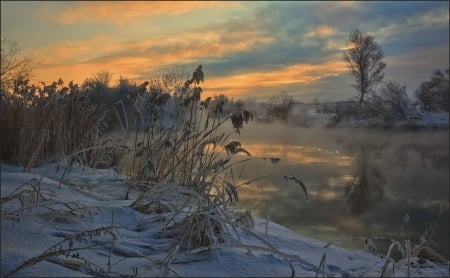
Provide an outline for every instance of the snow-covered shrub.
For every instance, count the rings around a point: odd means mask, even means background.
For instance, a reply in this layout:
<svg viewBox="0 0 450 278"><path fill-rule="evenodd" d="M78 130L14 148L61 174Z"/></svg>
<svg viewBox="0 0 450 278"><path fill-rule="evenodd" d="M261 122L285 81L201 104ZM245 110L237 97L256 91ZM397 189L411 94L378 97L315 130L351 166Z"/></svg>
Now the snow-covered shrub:
<svg viewBox="0 0 450 278"><path fill-rule="evenodd" d="M85 148L95 146L100 135L107 129L108 117L103 107L94 104L89 100L88 93L79 89L78 85L70 82L66 88L62 79L49 85L38 86L33 84L27 79L17 78L10 90L1 92L1 112L0 128L2 132L2 137L0 142L1 150L1 160L8 163L22 165L26 171L44 161L57 161L68 155Z"/></svg>
<svg viewBox="0 0 450 278"><path fill-rule="evenodd" d="M346 121L357 117L359 113L359 107L357 102L355 101L344 101L340 102L336 102L336 114L335 119L336 123L338 123L342 121Z"/></svg>
<svg viewBox="0 0 450 278"><path fill-rule="evenodd" d="M417 99L417 103L420 104L425 111L443 111L450 112L449 104L450 106L449 99L450 94L449 81L449 68L443 72L439 69L436 69L433 73L429 81L422 82L418 88L415 93Z"/></svg>
<svg viewBox="0 0 450 278"><path fill-rule="evenodd" d="M386 120L394 120L405 119L409 114L410 109L410 105L405 85L401 85L392 81L386 83L380 88L379 92L375 92L370 95L366 102L363 106L365 114L370 117L380 117Z"/></svg>
<svg viewBox="0 0 450 278"><path fill-rule="evenodd" d="M288 115L293 106L293 101L292 96L289 96L284 90L277 95L273 96L269 99L268 115L270 119L277 119L286 120L288 117Z"/></svg>
<svg viewBox="0 0 450 278"><path fill-rule="evenodd" d="M162 229L167 237L178 239L178 246L182 249L187 249L223 243L225 239L233 238L232 231L244 221L229 210L230 204L238 201L237 185L231 170L234 164L245 162L251 154L243 148L241 142L228 140L231 134L222 131L225 124L230 124L238 134L249 121L253 120L253 114L246 110L226 114L225 99L220 97L201 100L203 73L200 65L186 82L182 82L178 79L162 78L156 87L154 81L149 82L151 88L158 91L161 96L172 90L171 99L173 107L173 117L169 123L163 123L166 119L160 114L154 114L154 117L146 118L146 113L159 110L166 103L158 102L144 101L133 119L144 127L142 131L138 128L128 133L130 153L125 156L118 170L127 175L129 190L137 189L142 193L132 205L136 210L146 213L168 213L172 215L162 224ZM239 160L239 154L247 155L244 159ZM144 91L143 98L149 98ZM174 245L173 252L178 252Z"/></svg>

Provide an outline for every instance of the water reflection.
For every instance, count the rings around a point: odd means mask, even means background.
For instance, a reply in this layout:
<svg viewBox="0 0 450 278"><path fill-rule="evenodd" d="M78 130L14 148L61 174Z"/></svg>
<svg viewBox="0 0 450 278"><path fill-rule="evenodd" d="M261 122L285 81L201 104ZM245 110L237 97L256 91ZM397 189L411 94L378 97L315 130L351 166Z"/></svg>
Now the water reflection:
<svg viewBox="0 0 450 278"><path fill-rule="evenodd" d="M331 164L341 166L350 166L352 162L352 157L340 154L338 150L332 150L324 149L315 146L301 145L271 144L246 142L245 145L246 149L255 157L277 157L284 159L300 164Z"/></svg>
<svg viewBox="0 0 450 278"><path fill-rule="evenodd" d="M280 163L275 164L259 159L246 164L240 180L244 181L260 176L272 174L270 178L264 179L240 188L238 206L242 208L252 208L263 200L269 200L271 220L288 227L301 234L328 242L341 239L337 244L347 247L362 248L362 241L349 240L353 237L373 236L391 238L398 237L404 214L410 215L409 229L412 243L417 242L422 233L435 221L441 202L444 207L440 222L433 238L440 246L432 246L448 258L449 230L449 174L448 170L449 160L448 131L392 131L386 132L378 130L293 128L288 126L255 124L248 126L239 139L253 157L281 157ZM282 179L283 175L292 175L302 180L308 189L311 201L305 202L303 193L299 187ZM251 211L254 216L265 218L265 205L260 205Z"/></svg>
<svg viewBox="0 0 450 278"><path fill-rule="evenodd" d="M384 190L383 186L385 185L386 181L377 166L368 159L369 152L367 146L361 146L360 153L356 162L357 168L354 179L345 187L345 195L347 200L347 204L349 207L352 214L359 216L376 205L384 196Z"/></svg>
<svg viewBox="0 0 450 278"><path fill-rule="evenodd" d="M351 183L355 178L353 175L341 175L343 176L336 177L332 177L328 178L327 183L331 188L340 187L342 187Z"/></svg>

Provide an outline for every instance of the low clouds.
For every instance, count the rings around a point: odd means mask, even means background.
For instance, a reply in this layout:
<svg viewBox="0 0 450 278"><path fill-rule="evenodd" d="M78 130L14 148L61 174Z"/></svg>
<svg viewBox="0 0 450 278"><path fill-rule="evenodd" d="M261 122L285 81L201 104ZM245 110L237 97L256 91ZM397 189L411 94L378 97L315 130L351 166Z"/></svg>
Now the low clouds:
<svg viewBox="0 0 450 278"><path fill-rule="evenodd" d="M312 82L341 73L344 70L346 70L346 66L343 61L337 60L339 61L329 61L318 64L296 64L281 68L281 69L269 71L262 71L256 70L245 73L239 73L232 75L209 78L209 80L204 86L206 92L210 91L216 93L227 91L229 94L238 96L246 93L253 88L262 88L267 87L272 88L274 93L278 92L280 87L287 85L312 83Z"/></svg>
<svg viewBox="0 0 450 278"><path fill-rule="evenodd" d="M346 95L353 89L344 87L352 81L350 75L345 75L345 66L342 61L342 53L345 48L348 33L357 28L374 36L385 51L388 71L393 76L386 79L401 76L400 82L416 84L417 72L413 78L403 67L392 63L405 64L420 71L425 64L440 61L435 67L448 67L448 36L449 2L231 2L65 2L47 3L35 6L35 16L28 7L25 26L36 26L36 30L29 34L34 41L20 45L24 51L43 58L45 66L36 72L36 78L50 82L61 78L79 82L94 73L106 69L112 72L116 78L121 75L140 80L148 79L160 72L177 66L192 67L203 63L206 75L205 94L225 93L244 96L274 93L289 87L289 93L317 96L330 93L328 88L336 88L336 98ZM2 36L20 30L7 25L11 19L5 13L19 14L20 5L6 5L2 5ZM416 56L430 59L418 61L411 60L405 61L401 58ZM436 48L447 50L433 53ZM23 28L24 34L31 31ZM326 82L340 82L333 85Z"/></svg>
<svg viewBox="0 0 450 278"><path fill-rule="evenodd" d="M196 10L205 10L214 8L219 9L236 6L238 3L228 2L224 2L204 1L200 2L190 1L128 1L124 2L108 1L90 1L88 2L79 2L65 3L64 9L54 10L50 9L49 12L55 13L52 18L55 22L63 24L73 24L83 22L102 22L121 26L139 21L143 19L161 15L168 16L174 16L187 13Z"/></svg>
<svg viewBox="0 0 450 278"><path fill-rule="evenodd" d="M332 27L325 25L321 25L323 26L318 26L313 28L310 32L307 33L308 36L312 36L325 37L333 34L334 32L335 34L336 29Z"/></svg>
<svg viewBox="0 0 450 278"><path fill-rule="evenodd" d="M242 29L229 33L210 28L197 32L182 34L175 36L155 36L134 40L118 40L113 36L101 36L83 41L66 42L49 46L43 49L36 50L32 54L39 54L45 57L45 66L49 74L52 67L56 67L54 72L60 72L60 65L65 64L69 67L78 67L79 75L71 78L80 80L99 70L106 69L114 73L130 77L148 78L167 66L183 63L191 63L195 64L199 61L221 59L231 54L246 52L270 43L273 38L262 36L256 29ZM57 75L52 78L59 78ZM96 71L92 72L96 67Z"/></svg>

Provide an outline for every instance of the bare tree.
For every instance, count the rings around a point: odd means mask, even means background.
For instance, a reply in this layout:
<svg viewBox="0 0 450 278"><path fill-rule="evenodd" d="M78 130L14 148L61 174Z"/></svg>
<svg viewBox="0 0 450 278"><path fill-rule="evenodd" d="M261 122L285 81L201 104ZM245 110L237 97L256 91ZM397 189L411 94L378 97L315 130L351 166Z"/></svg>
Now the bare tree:
<svg viewBox="0 0 450 278"><path fill-rule="evenodd" d="M386 119L404 119L408 116L409 110L409 99L406 90L406 85L401 85L394 81L388 81L380 88L379 92L375 92L369 95L364 104L364 112L366 116L382 116Z"/></svg>
<svg viewBox="0 0 450 278"><path fill-rule="evenodd" d="M1 69L0 73L1 77L1 90L5 92L8 88L12 88L15 80L21 79L25 79L30 78L33 70L38 66L37 62L28 57L21 57L19 54L20 49L18 48L17 43L10 39L6 38L2 38L1 43Z"/></svg>
<svg viewBox="0 0 450 278"><path fill-rule="evenodd" d="M404 119L408 116L409 102L408 96L406 90L406 85L401 85L393 81L388 81L390 82L385 83L383 87L380 89L381 97L388 109L389 113L398 118Z"/></svg>
<svg viewBox="0 0 450 278"><path fill-rule="evenodd" d="M450 107L449 106L450 92L449 88L450 80L449 68L444 71L436 69L433 73L429 81L422 82L419 87L415 92L418 104L422 106L424 110L429 111L449 111Z"/></svg>
<svg viewBox="0 0 450 278"><path fill-rule="evenodd" d="M84 80L84 81L81 87L85 89L88 88L95 90L100 89L104 89L109 87L109 84L112 78L112 73L106 70L102 71L98 72L91 77Z"/></svg>
<svg viewBox="0 0 450 278"><path fill-rule="evenodd" d="M354 87L359 91L359 105L363 102L365 95L369 93L374 85L382 81L383 77L384 77L383 70L387 65L382 61L384 54L381 48L377 43L372 36L368 35L357 30L356 31L351 32L348 39L348 43L351 45L349 49L344 52L344 60L346 61L351 72L356 81Z"/></svg>

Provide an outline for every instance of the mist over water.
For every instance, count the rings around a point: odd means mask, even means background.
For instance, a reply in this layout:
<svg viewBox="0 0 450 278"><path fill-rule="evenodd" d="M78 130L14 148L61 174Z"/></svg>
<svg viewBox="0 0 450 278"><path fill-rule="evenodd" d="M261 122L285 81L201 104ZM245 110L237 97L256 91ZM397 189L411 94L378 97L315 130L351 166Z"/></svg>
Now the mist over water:
<svg viewBox="0 0 450 278"><path fill-rule="evenodd" d="M351 237L383 237L387 239L374 241L378 253L385 253L384 248L388 246L391 238L399 239L403 218L407 213L410 218L408 229L412 245L417 244L420 236L435 222L442 203L442 211L437 228L434 234L432 247L449 258L449 135L448 130L421 130L417 131L356 128L344 128L296 127L280 123L253 123L245 126L240 135L236 134L233 139L239 140L244 148L251 153L253 158L263 158L276 157L281 159L278 163L272 164L269 159L255 159L232 170L241 183L254 178L273 174L268 178L262 179L241 187L239 192L240 200L238 206L242 208L251 209L254 216L265 218L265 203L253 208L264 200L269 200L270 208L270 219L303 235L327 242L337 240L336 245L357 248L363 248L363 240L351 240ZM295 183L283 180L284 175L295 176L303 182L308 189L310 200L306 202L301 188Z"/></svg>

